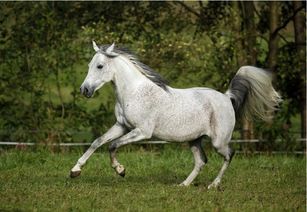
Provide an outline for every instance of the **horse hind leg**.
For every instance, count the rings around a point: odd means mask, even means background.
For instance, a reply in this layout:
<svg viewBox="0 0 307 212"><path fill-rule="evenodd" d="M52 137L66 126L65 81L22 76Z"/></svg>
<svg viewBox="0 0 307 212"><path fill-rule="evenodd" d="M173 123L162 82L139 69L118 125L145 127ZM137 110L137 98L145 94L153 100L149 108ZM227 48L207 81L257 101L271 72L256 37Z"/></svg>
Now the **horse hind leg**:
<svg viewBox="0 0 307 212"><path fill-rule="evenodd" d="M207 158L201 146L201 138L197 139L197 140L189 142L190 147L193 154L195 163L194 168L190 174L180 185L182 186L186 186L190 185L192 181L196 178L202 168L207 162Z"/></svg>
<svg viewBox="0 0 307 212"><path fill-rule="evenodd" d="M235 151L230 148L228 144L230 139L223 140L214 139L213 141L213 145L216 149L218 153L224 157L224 162L217 176L213 182L208 186L208 189L214 188L218 186L220 183L223 176L231 161L235 153Z"/></svg>

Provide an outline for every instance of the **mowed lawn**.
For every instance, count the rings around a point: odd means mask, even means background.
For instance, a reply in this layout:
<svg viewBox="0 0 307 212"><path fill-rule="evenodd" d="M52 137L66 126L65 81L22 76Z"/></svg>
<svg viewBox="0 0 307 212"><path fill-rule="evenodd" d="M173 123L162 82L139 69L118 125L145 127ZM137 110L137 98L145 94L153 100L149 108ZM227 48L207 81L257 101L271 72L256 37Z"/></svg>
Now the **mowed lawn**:
<svg viewBox="0 0 307 212"><path fill-rule="evenodd" d="M306 211L306 167L305 156L267 155L260 155L246 156L237 154L234 158L230 167L227 171L219 189L208 190L207 187L217 174L222 164L222 158L214 152L209 152L208 156L209 162L190 187L182 187L176 186L187 177L193 167L193 160L191 152L183 146L176 148L166 147L159 151L129 150L120 150L118 156L119 160L126 168L126 178L119 177L110 166L108 152L99 152L94 154L83 169L81 176L75 179L68 178L69 171L83 152L54 153L42 150L31 151L7 150L0 150L0 211L290 211Z"/></svg>

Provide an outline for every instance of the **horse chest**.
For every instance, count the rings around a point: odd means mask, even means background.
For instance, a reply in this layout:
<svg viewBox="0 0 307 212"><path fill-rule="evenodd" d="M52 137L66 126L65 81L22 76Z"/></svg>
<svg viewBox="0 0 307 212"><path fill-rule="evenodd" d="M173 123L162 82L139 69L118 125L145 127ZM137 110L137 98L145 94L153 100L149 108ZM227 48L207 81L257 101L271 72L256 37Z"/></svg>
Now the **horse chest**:
<svg viewBox="0 0 307 212"><path fill-rule="evenodd" d="M144 114L140 105L136 105L131 103L126 103L124 104L118 104L116 108L116 115L118 122L125 125L127 128L132 129L139 125L145 117L141 114Z"/></svg>

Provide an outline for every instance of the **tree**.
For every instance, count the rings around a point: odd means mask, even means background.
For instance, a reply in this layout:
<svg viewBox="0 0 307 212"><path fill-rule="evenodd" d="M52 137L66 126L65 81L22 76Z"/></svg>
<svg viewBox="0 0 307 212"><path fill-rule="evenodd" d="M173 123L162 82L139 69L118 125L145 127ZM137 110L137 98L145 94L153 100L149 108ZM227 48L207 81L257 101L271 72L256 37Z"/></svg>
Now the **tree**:
<svg viewBox="0 0 307 212"><path fill-rule="evenodd" d="M270 33L269 40L269 47L268 62L268 66L272 72L276 71L277 61L278 41L278 35L277 31L274 31L277 29L279 21L279 8L280 8L277 1L271 1L269 4L269 35Z"/></svg>
<svg viewBox="0 0 307 212"><path fill-rule="evenodd" d="M295 12L301 10L299 9L303 7L303 2L299 1L293 1L294 14L295 14L294 18L295 44L297 51L297 52L299 59L299 67L301 71L300 71L303 80L299 82L299 91L300 103L301 123L301 136L302 138L306 138L306 42L306 38L305 17L305 13L301 12Z"/></svg>
<svg viewBox="0 0 307 212"><path fill-rule="evenodd" d="M246 64L241 64L241 66L244 65L250 65L254 66L256 63L257 56L256 51L256 30L255 21L254 6L254 2L252 1L242 1L240 6L241 10L243 26L243 31L245 36L243 47L245 50L246 60ZM249 139L253 139L254 137L253 121L244 119L242 123L242 138L246 140Z"/></svg>
<svg viewBox="0 0 307 212"><path fill-rule="evenodd" d="M304 2L227 2L204 1L192 2L183 2L1 2L0 7L0 55L1 87L0 101L1 111L0 124L2 131L0 138L18 141L50 141L69 140L70 131L86 130L98 134L106 129L113 120L113 103L111 87L98 92L99 97L92 100L95 104L88 104L78 93L80 81L84 78L88 61L92 55L90 43L93 38L100 44L115 42L136 52L141 61L160 72L175 87L185 87L202 86L211 87L222 92L227 90L230 81L240 66L247 65L268 66L277 73L277 84L286 102L283 106L278 118L279 124L273 123L272 129L277 132L281 129L279 122L289 121L300 110L303 130L305 122L305 54L304 47L305 43ZM249 122L242 136L247 139L254 136ZM295 33L289 26L294 20ZM255 129L255 133L264 131L263 127ZM281 136L276 132L272 138ZM240 133L236 131L235 136L239 137Z"/></svg>

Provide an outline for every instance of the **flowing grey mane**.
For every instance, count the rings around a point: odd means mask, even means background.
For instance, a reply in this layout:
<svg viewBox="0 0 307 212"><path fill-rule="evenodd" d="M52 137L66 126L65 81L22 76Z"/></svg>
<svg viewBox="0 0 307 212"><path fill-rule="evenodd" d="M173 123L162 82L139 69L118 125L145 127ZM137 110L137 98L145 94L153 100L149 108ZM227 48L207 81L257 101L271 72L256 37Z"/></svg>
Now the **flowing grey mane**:
<svg viewBox="0 0 307 212"><path fill-rule="evenodd" d="M130 50L124 47L117 47L112 51L114 52L121 55L125 56L128 59L134 64L141 73L157 85L167 91L167 83L165 79L157 72L145 64L144 64L138 60L137 56ZM110 45L104 45L100 46L101 53L105 54L106 50Z"/></svg>

